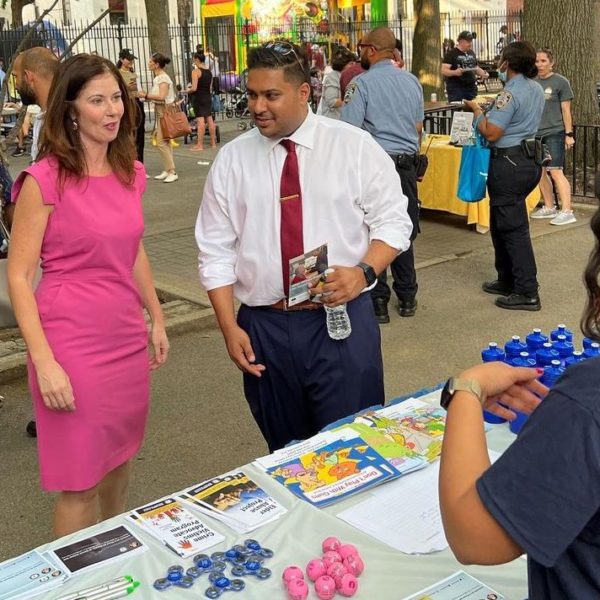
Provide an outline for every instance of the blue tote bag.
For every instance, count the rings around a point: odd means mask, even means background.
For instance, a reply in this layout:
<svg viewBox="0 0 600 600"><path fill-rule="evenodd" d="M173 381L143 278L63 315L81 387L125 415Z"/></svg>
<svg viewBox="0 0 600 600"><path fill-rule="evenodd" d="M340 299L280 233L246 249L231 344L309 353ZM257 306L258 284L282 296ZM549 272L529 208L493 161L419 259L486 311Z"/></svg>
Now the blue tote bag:
<svg viewBox="0 0 600 600"><path fill-rule="evenodd" d="M477 124L474 124L474 144L463 146L460 164L457 197L466 202L476 202L481 200L485 197L487 180L490 161L491 150L486 145L487 143L478 131Z"/></svg>

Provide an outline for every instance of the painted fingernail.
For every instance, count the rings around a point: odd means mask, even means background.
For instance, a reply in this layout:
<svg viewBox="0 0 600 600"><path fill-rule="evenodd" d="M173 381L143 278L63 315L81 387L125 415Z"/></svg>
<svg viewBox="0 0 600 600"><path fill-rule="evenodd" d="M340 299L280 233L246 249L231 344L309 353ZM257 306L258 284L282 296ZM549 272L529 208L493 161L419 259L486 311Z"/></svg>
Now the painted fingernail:
<svg viewBox="0 0 600 600"><path fill-rule="evenodd" d="M539 368L536 368L537 373L540 375L542 375L544 372L544 370L545 369L537 367Z"/></svg>

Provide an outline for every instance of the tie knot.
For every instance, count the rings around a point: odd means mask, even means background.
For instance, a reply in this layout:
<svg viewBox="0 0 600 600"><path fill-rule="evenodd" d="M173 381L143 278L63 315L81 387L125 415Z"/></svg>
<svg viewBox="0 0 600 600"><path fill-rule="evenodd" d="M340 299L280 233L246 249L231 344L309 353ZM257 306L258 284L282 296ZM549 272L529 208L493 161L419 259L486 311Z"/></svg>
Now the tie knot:
<svg viewBox="0 0 600 600"><path fill-rule="evenodd" d="M279 143L285 148L288 153L293 152L295 152L295 144L292 140L288 139L284 139Z"/></svg>

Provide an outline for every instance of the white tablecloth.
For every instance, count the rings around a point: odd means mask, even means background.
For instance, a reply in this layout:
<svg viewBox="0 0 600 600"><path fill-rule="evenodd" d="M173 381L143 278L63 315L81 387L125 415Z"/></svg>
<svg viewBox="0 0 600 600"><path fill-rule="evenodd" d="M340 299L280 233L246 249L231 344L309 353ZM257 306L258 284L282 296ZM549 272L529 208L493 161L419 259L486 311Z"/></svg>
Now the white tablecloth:
<svg viewBox="0 0 600 600"><path fill-rule="evenodd" d="M281 582L281 573L286 566L294 564L304 568L310 559L320 556L321 541L327 536L334 535L357 546L366 565L365 571L359 580L359 590L354 597L358 600L399 600L462 569L504 595L509 600L522 600L527 597L527 585L526 560L518 559L509 564L492 567L461 566L448 550L435 554L414 556L403 554L361 532L337 518L336 514L364 498L367 492L320 510L298 499L254 466L246 465L243 469L289 510L277 521L268 524L246 536L238 537L230 530L216 521L210 520L211 525L226 535L226 543L211 548L207 552L226 549L248 537L256 539L264 546L273 550L276 555L264 564L274 572L269 580L260 581L253 577L246 578L246 589L240 593L226 593L223 600L274 600L287 598ZM161 592L151 586L157 578L164 577L170 565L181 564L186 568L192 565L191 559L182 560L153 538L136 528L134 530L150 548L145 554L72 578L67 584L51 594L47 594L48 600L54 600L67 593L123 575L130 575L143 583L130 598L134 600L182 600L205 597L204 592L209 585L206 575L202 576L191 589L173 587ZM44 550L86 537L124 522L124 516L118 516L108 521L40 548ZM488 434L489 445L492 450L503 451L515 438L505 424L494 426ZM439 397L439 391L423 397L432 400ZM308 599L317 599L312 589ZM396 509L402 512L402 504Z"/></svg>

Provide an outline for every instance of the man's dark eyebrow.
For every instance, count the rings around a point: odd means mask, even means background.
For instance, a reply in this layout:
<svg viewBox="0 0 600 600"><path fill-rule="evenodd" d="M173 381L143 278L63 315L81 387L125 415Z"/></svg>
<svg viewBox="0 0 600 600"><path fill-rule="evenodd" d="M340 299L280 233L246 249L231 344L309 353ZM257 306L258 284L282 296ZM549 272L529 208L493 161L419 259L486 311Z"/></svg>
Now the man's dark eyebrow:
<svg viewBox="0 0 600 600"><path fill-rule="evenodd" d="M264 90L262 93L266 94L275 92L279 93L281 90L277 88L270 88L272 89ZM247 87L247 92L256 94L257 92L250 87Z"/></svg>

